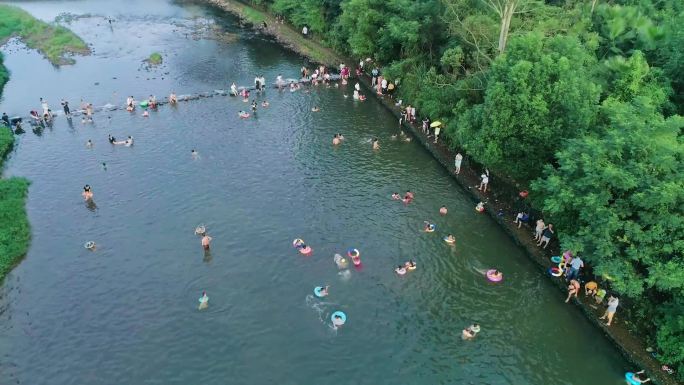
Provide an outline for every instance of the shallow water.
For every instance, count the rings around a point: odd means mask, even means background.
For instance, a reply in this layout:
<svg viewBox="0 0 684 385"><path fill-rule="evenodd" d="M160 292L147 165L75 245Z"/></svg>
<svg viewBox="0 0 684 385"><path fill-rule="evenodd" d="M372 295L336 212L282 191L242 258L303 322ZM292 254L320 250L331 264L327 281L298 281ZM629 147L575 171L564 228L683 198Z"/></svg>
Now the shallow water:
<svg viewBox="0 0 684 385"><path fill-rule="evenodd" d="M160 108L147 118L121 111L96 114L94 125L58 118L52 128L22 135L5 173L32 179L28 207L34 237L27 257L0 288L0 373L3 383L48 384L303 384L321 382L367 384L621 384L626 364L619 354L547 281L490 218L475 213L473 203L419 144L390 140L397 129L396 120L372 100L359 104L343 96L352 90L318 87L309 93L269 91L262 97L272 104L245 121L235 112L248 106L238 98L219 96ZM195 6L155 2L29 2L20 5L49 21L62 12L88 16L74 19L69 26L93 45L94 55L77 58L77 65L56 69L35 53L10 44L6 63L13 73L0 108L14 116L38 108L38 97L45 97L55 109L63 96L75 106L81 98L96 104L122 104L126 96L167 95L172 89L180 94L229 87L231 80L247 86L259 72L272 82L278 73L294 78L303 60L237 25L232 18ZM360 249L363 267L340 274L332 256L353 247ZM191 36L212 22L240 36L233 44ZM214 239L210 255L205 255L193 230L203 223ZM141 68L141 61L155 50L164 54L164 66L149 72ZM412 258L418 262L418 269L400 278L393 273L393 266ZM493 267L505 272L504 282L492 285L477 271ZM474 321L483 327L475 341L461 341L460 330ZM415 191L416 201L407 206L389 199L391 192ZM85 206L79 194L84 183L93 186L97 208ZM290 245L299 236L314 248L313 256L302 257ZM105 140L110 133L119 138L134 135L134 147L112 146ZM334 310L347 312L347 324L337 331L328 319ZM331 284L330 296L321 301L312 297L314 285ZM338 149L330 146L333 133L342 131L347 139ZM198 312L198 299L204 289L210 298L208 309ZM437 233L420 232L424 219L436 222ZM452 248L439 239L452 232L458 243ZM379 136L382 148L374 153L367 140ZM93 253L82 246L90 239L99 245ZM450 209L446 218L436 212L443 203ZM111 30L102 15L116 18ZM96 144L89 150L83 144L90 138ZM189 152L198 149L198 160Z"/></svg>

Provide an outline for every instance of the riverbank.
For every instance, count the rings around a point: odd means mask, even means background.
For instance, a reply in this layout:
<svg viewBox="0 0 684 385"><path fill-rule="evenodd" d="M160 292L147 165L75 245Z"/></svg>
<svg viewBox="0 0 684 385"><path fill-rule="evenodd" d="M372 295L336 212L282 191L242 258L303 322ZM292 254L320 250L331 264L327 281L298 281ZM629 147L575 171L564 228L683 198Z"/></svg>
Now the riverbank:
<svg viewBox="0 0 684 385"><path fill-rule="evenodd" d="M485 201L487 205L487 213L503 227L506 231L536 264L542 272L554 281L565 296L566 290L565 280L558 278L552 278L547 272L551 264L548 257L559 254L557 243L545 250L538 248L531 235L532 229L526 225L520 229L512 222L517 210L528 204L519 198L517 187L506 182L507 178L492 174L489 193L485 194L478 192L475 186L479 184L482 166L468 161L467 153L461 151L466 159L463 164L461 173L453 176L470 195L474 201ZM663 384L678 384L675 379L660 370L661 364L646 351L647 345L644 338L633 334L629 330L624 315L627 309L621 308L618 312L611 327L606 327L598 318L604 310L587 301L583 295L576 303L587 317L597 326L602 329L605 334L634 365L646 369L655 382ZM319 60L307 53L310 46L317 44L286 25L280 24L275 28L269 28L268 25L275 22L275 18L260 10L255 9L235 0L206 0L205 2L235 14L267 34L272 35L279 42L288 41L284 45L310 59L326 65L331 65L329 61ZM417 125L405 125L413 134L433 155L441 164L451 171L453 167L454 152L441 142L433 143L433 138L425 136ZM398 117L400 112L393 102L380 96L380 101ZM352 63L335 54L332 66L345 62ZM366 75L362 82L367 90L375 94L370 88L370 80ZM262 20L267 20L267 26L259 26ZM319 50L327 49L319 45Z"/></svg>
<svg viewBox="0 0 684 385"><path fill-rule="evenodd" d="M45 56L53 65L73 64L75 60L68 55L77 54L89 54L90 50L87 45L81 38L65 27L51 24L39 20L20 8L8 5L0 5L0 41L0 46L13 37L18 37L27 47L35 49Z"/></svg>

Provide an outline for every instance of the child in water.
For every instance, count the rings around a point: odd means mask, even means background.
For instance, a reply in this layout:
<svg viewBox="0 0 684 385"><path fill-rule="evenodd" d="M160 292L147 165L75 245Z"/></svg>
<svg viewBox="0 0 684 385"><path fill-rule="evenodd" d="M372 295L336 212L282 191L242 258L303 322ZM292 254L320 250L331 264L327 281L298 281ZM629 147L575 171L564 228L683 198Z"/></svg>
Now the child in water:
<svg viewBox="0 0 684 385"><path fill-rule="evenodd" d="M202 310L207 308L208 306L208 302L209 298L206 293L206 291L203 291L202 295L203 296L199 298L199 305L198 310Z"/></svg>
<svg viewBox="0 0 684 385"><path fill-rule="evenodd" d="M443 207L440 207L439 211L440 215L446 215L448 211L447 210L446 206L441 206Z"/></svg>
<svg viewBox="0 0 684 385"><path fill-rule="evenodd" d="M375 137L372 141L372 149L374 150L378 150L380 149L379 140L376 138Z"/></svg>
<svg viewBox="0 0 684 385"><path fill-rule="evenodd" d="M396 192L392 194L391 198L394 200L399 200L401 199L400 195Z"/></svg>
<svg viewBox="0 0 684 385"><path fill-rule="evenodd" d="M335 145L339 145L341 143L341 139L340 141L338 134L335 134L333 138L332 144Z"/></svg>
<svg viewBox="0 0 684 385"><path fill-rule="evenodd" d="M83 189L82 195L85 201L89 201L92 200L93 196L93 194L89 185L85 185Z"/></svg>
<svg viewBox="0 0 684 385"><path fill-rule="evenodd" d="M473 324L462 331L462 338L465 340L470 340L475 338L478 332L479 334L480 330L480 326L477 324Z"/></svg>

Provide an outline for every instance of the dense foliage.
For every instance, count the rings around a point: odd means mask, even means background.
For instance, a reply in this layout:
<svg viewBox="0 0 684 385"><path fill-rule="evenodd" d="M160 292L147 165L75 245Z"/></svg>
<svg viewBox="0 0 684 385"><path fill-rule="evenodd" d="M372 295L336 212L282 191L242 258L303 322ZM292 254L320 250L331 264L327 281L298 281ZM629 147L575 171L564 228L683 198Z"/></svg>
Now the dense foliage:
<svg viewBox="0 0 684 385"><path fill-rule="evenodd" d="M684 150L683 134L684 86L684 1L672 0L252 0L280 14L298 28L307 25L317 40L357 59L372 58L391 81L401 80L398 95L417 107L419 113L447 123L445 139L450 146L464 149L472 159L507 177L531 188L534 203L557 228L561 247L578 251L611 289L634 300L633 320L658 348L658 358L678 369L678 375L684 380Z"/></svg>

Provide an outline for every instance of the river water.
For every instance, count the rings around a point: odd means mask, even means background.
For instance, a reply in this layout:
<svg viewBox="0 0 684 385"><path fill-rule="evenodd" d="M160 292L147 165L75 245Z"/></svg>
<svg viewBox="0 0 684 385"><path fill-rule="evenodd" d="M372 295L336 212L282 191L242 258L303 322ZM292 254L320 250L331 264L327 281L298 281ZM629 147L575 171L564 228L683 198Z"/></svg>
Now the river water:
<svg viewBox="0 0 684 385"><path fill-rule="evenodd" d="M626 364L621 356L537 270L491 219L474 211L474 204L419 144L390 139L397 131L397 121L372 99L360 104L344 97L351 89L320 86L308 92L265 92L270 105L248 120L238 119L237 111L248 107L238 98L220 96L161 107L147 118L120 110L96 114L94 125L58 117L53 127L24 134L6 167L5 176L22 175L33 181L27 204L34 237L27 258L8 276L0 290L0 383L5 384L375 384L621 384ZM231 81L248 86L255 75L296 77L303 59L238 26L235 19L199 6L156 1L21 2L21 6L47 21L69 12L70 27L93 46L93 56L77 58L77 65L55 69L37 54L13 43L4 48L11 75L0 109L16 116L39 108L38 97L46 98L55 111L62 97L76 106L82 98L97 105L124 103L125 96L169 95L228 88ZM364 265L341 275L332 258L352 247L359 248ZM213 238L210 255L205 255L193 230L204 223ZM163 54L165 64L147 72L140 61L156 50ZM483 330L473 342L460 339L461 328L478 321ZM290 243L299 236L315 249L312 256L300 256ZM390 199L391 192L415 191L416 200L408 206ZM419 269L399 278L393 266L413 258ZM480 272L493 266L505 273L500 284L489 283ZM347 313L347 324L336 331L328 319L335 309ZM134 147L111 146L106 135L135 137ZM93 186L95 207L85 206L79 193L85 183ZM330 284L330 295L323 301L312 298L315 285ZM233 39L217 40L207 33L214 24ZM342 131L347 141L338 148L331 148L332 134ZM198 311L198 299L204 289L210 298L208 309ZM437 223L436 234L421 231L424 219ZM440 240L450 232L459 240L453 248ZM382 149L372 152L368 139L378 136ZM99 245L96 251L85 250L83 243L92 240ZM437 215L442 204L450 208L447 217ZM111 28L102 16L115 18Z"/></svg>

